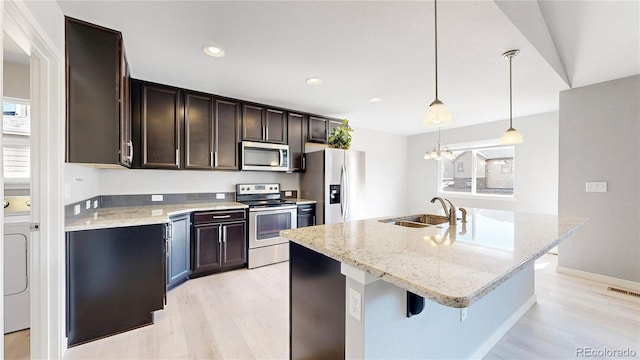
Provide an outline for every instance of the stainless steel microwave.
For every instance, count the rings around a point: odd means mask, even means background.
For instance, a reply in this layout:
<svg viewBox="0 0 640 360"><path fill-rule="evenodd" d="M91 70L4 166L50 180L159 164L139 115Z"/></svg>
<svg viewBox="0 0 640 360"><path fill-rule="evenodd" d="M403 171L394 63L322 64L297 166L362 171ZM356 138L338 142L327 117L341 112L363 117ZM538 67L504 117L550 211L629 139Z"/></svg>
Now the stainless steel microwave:
<svg viewBox="0 0 640 360"><path fill-rule="evenodd" d="M241 169L244 170L271 171L289 171L290 158L289 145L265 143L243 141L241 144Z"/></svg>

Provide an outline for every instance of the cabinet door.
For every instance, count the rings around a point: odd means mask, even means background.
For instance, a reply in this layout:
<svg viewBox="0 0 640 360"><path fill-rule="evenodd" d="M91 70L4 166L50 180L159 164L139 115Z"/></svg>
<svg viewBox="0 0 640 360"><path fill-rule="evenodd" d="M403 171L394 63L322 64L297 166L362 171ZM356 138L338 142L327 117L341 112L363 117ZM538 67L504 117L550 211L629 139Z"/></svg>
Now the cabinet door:
<svg viewBox="0 0 640 360"><path fill-rule="evenodd" d="M67 104L66 143L66 161L73 163L106 164L120 164L120 95L121 65L120 52L121 36L118 32L66 17L65 26Z"/></svg>
<svg viewBox="0 0 640 360"><path fill-rule="evenodd" d="M242 124L242 139L245 141L263 141L265 134L265 130L262 119L264 109L265 108L253 105L245 104L243 105Z"/></svg>
<svg viewBox="0 0 640 360"><path fill-rule="evenodd" d="M66 244L66 285L68 346L118 333L147 324L153 323L153 311L163 309L166 289L165 276L165 226L161 224L68 232Z"/></svg>
<svg viewBox="0 0 640 360"><path fill-rule="evenodd" d="M205 271L219 268L221 264L221 254L220 254L222 239L221 224L208 224L206 225L199 225L194 227L194 246L192 270L195 272Z"/></svg>
<svg viewBox="0 0 640 360"><path fill-rule="evenodd" d="M288 142L291 159L291 171L304 171L304 144L305 140L304 127L304 116L299 114L289 113L288 116Z"/></svg>
<svg viewBox="0 0 640 360"><path fill-rule="evenodd" d="M165 168L174 169L180 167L180 130L181 114L180 91L176 88L155 84L143 83L141 87L141 98L142 164L142 168Z"/></svg>
<svg viewBox="0 0 640 360"><path fill-rule="evenodd" d="M223 241L222 245L223 247L222 255L223 253L222 266L224 267L244 264L246 261L246 228L244 220L243 222L229 223L223 224L222 227L223 234L222 235Z"/></svg>
<svg viewBox="0 0 640 360"><path fill-rule="evenodd" d="M120 112L120 162L124 165L128 167L132 166L133 156L132 130L131 127L131 95L130 72L124 49L123 43L121 46L122 51L121 58L121 71L123 72L121 77L120 98L121 103Z"/></svg>
<svg viewBox="0 0 640 360"><path fill-rule="evenodd" d="M213 99L207 95L189 92L184 93L184 132L185 136L184 147L184 168L189 169L212 169L214 165L213 132L214 115L213 110Z"/></svg>
<svg viewBox="0 0 640 360"><path fill-rule="evenodd" d="M169 253L167 285L170 287L186 279L190 272L191 266L190 261L191 257L190 236L190 215L185 215L171 219L171 232L169 242Z"/></svg>
<svg viewBox="0 0 640 360"><path fill-rule="evenodd" d="M313 142L326 143L327 139L327 120L325 119L313 116L309 116L308 121L308 141Z"/></svg>
<svg viewBox="0 0 640 360"><path fill-rule="evenodd" d="M214 169L236 170L239 169L238 156L238 138L239 116L239 103L227 100L215 99L216 114L215 131Z"/></svg>
<svg viewBox="0 0 640 360"><path fill-rule="evenodd" d="M287 120L284 111L277 110L273 109L266 109L264 113L265 115L265 142L285 144L287 139Z"/></svg>

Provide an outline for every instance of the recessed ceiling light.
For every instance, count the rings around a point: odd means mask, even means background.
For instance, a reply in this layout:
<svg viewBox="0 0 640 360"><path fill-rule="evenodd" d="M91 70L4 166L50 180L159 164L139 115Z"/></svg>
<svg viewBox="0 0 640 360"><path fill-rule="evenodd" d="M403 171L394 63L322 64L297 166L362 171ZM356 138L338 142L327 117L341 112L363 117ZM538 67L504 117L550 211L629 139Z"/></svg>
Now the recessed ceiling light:
<svg viewBox="0 0 640 360"><path fill-rule="evenodd" d="M208 55L214 57L223 57L225 54L224 50L218 47L211 45L206 45L201 49Z"/></svg>
<svg viewBox="0 0 640 360"><path fill-rule="evenodd" d="M315 77L310 78L306 79L306 83L309 85L318 85L322 83L322 79Z"/></svg>
<svg viewBox="0 0 640 360"><path fill-rule="evenodd" d="M378 103L382 102L382 98L374 97L368 100L370 101L368 102L373 103Z"/></svg>

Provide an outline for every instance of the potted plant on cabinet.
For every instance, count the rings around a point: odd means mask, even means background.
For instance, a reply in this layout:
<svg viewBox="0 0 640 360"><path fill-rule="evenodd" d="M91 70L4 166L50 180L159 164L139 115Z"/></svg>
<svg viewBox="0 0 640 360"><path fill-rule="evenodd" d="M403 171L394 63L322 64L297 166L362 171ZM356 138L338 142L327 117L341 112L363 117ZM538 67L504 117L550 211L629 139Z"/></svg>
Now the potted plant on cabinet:
<svg viewBox="0 0 640 360"><path fill-rule="evenodd" d="M329 147L333 148L337 148L347 150L350 148L352 137L350 133L354 130L350 127L347 119L343 119L340 126L335 128L333 133L329 136L328 141Z"/></svg>

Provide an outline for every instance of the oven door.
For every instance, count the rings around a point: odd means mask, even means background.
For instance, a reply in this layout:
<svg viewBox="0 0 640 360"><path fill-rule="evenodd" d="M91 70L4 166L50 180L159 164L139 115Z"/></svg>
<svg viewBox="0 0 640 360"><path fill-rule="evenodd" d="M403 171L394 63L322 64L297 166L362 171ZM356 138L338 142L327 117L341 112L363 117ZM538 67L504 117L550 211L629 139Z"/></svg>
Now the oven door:
<svg viewBox="0 0 640 360"><path fill-rule="evenodd" d="M249 249L252 249L276 244L287 243L287 239L280 237L279 233L282 230L293 229L297 228L297 206L287 206L285 207L250 208L249 217Z"/></svg>

